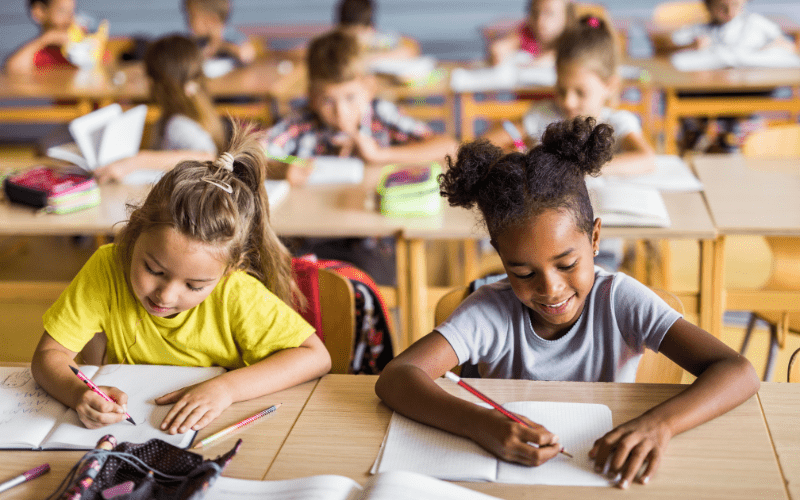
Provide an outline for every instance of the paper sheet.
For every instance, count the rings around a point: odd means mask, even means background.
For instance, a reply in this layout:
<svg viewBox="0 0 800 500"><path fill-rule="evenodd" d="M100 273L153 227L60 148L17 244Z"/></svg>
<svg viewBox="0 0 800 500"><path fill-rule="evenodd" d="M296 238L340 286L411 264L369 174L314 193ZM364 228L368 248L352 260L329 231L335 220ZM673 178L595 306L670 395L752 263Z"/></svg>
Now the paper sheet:
<svg viewBox="0 0 800 500"><path fill-rule="evenodd" d="M297 479L278 481L259 481L236 479L224 477L219 478L205 496L205 500L236 500L269 498L271 500L347 500L352 497L354 491L360 491L360 487L354 480L345 477L332 475L321 475Z"/></svg>
<svg viewBox="0 0 800 500"><path fill-rule="evenodd" d="M672 155L657 155L655 160L656 166L656 171L648 174L622 177L618 176L602 175L598 177L587 177L586 182L589 189L612 184L622 184L656 189L661 192L698 192L704 189L703 184L698 180L680 157Z"/></svg>

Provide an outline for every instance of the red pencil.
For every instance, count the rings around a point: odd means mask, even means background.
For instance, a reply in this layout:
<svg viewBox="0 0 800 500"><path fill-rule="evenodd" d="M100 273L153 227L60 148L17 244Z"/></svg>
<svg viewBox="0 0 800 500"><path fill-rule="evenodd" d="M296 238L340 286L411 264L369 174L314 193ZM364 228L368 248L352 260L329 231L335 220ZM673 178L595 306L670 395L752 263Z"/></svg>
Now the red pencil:
<svg viewBox="0 0 800 500"><path fill-rule="evenodd" d="M70 368L77 377L82 381L94 392L100 396L107 401L117 403L112 398L107 395L101 390L77 368L70 366ZM131 416L127 413L125 413L126 419L127 420L134 425L136 425Z"/></svg>
<svg viewBox="0 0 800 500"><path fill-rule="evenodd" d="M465 382L458 376L449 371L445 373L445 377L454 382L497 410L510 419L527 427L531 427L526 423L515 415L508 411L498 403ZM574 457L563 448L559 452L571 458Z"/></svg>

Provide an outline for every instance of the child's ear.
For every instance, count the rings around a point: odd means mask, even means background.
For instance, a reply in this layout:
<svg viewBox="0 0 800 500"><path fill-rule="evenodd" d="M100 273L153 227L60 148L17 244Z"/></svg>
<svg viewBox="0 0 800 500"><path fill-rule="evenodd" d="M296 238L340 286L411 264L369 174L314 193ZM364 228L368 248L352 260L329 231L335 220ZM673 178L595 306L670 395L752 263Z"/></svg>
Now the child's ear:
<svg viewBox="0 0 800 500"><path fill-rule="evenodd" d="M35 2L30 8L29 14L33 21L39 26L43 26L46 19L47 15L44 4L41 2Z"/></svg>
<svg viewBox="0 0 800 500"><path fill-rule="evenodd" d="M601 220L599 217L595 218L591 238L592 249L594 253L599 250L599 242L601 226Z"/></svg>

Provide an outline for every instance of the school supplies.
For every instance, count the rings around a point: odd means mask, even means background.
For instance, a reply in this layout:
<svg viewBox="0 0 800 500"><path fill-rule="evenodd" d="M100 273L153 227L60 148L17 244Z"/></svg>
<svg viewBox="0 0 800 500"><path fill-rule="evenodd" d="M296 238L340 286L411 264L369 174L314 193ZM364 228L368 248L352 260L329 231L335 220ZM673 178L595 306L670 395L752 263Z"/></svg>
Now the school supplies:
<svg viewBox="0 0 800 500"><path fill-rule="evenodd" d="M454 382L497 410L510 419L527 427L529 425L512 413L507 411L503 406L493 400L475 388L463 381L460 377L449 371L445 373L445 377ZM559 451L570 458L574 457L563 448Z"/></svg>
<svg viewBox="0 0 800 500"><path fill-rule="evenodd" d="M467 488L435 479L426 475L398 471L384 473L369 479L363 487L352 479L343 476L331 475L323 475L277 481L257 481L220 477L206 495L205 500L239 500L253 498L269 498L273 500L289 500L303 498L312 498L322 500L334 500L401 499L454 500L489 500L497 498Z"/></svg>
<svg viewBox="0 0 800 500"><path fill-rule="evenodd" d="M100 193L98 185L94 179L85 175L65 172L46 166L36 166L22 172L8 176L4 179L3 184L6 195L11 201L42 209L48 212L63 214L95 206L100 203Z"/></svg>
<svg viewBox="0 0 800 500"><path fill-rule="evenodd" d="M670 218L660 192L653 188L622 184L606 184L589 190L589 195L596 217L601 218L604 226L670 227Z"/></svg>
<svg viewBox="0 0 800 500"><path fill-rule="evenodd" d="M209 379L225 372L223 367L192 367L145 365L105 365L101 367L93 366L81 366L81 371L97 385L123 388L128 396L127 410L139 425L133 426L124 421L97 429L87 429L80 421L76 412L59 402L36 384L29 368L11 367L0 367L0 449L91 449L104 434L113 433L120 441L143 442L152 438L159 438L181 448L188 447L196 432L171 435L159 428L172 405L156 405L154 399L171 392Z"/></svg>
<svg viewBox="0 0 800 500"><path fill-rule="evenodd" d="M434 215L440 212L442 206L439 191L438 177L441 173L441 167L437 162L423 165L409 166L402 166L390 165L383 168L376 190L379 197L379 207L382 214L388 216L425 216Z"/></svg>
<svg viewBox="0 0 800 500"><path fill-rule="evenodd" d="M562 444L573 453L574 459L559 455L537 467L529 467L500 460L473 441L412 420L394 412L387 433L372 471L381 473L400 470L425 474L441 479L457 481L487 481L504 483L588 486L607 486L611 484L608 479L594 471L594 465L588 454L595 441L613 428L611 412L607 405L579 403L524 401L504 404L507 410L523 415L561 437Z"/></svg>
<svg viewBox="0 0 800 500"><path fill-rule="evenodd" d="M3 492L25 482L35 479L50 471L50 465L46 463L29 470L10 480L0 484L0 492Z"/></svg>
<svg viewBox="0 0 800 500"><path fill-rule="evenodd" d="M47 148L47 156L69 162L87 172L91 172L97 168L121 159L131 157L139 152L147 110L147 105L136 106L124 112L119 104L115 103L72 120L69 125L69 131L75 142L63 145Z"/></svg>
<svg viewBox="0 0 800 500"><path fill-rule="evenodd" d="M107 395L101 390L77 368L70 366L70 368L76 376L90 388L93 392L97 394L106 401L115 403L117 402ZM136 425L134 421L128 413L125 413L126 418L131 424Z"/></svg>
<svg viewBox="0 0 800 500"><path fill-rule="evenodd" d="M800 56L782 48L778 47L757 51L737 49L721 45L716 45L707 49L699 50L685 50L673 54L670 59L674 67L680 71L700 71L742 67L769 68L800 68Z"/></svg>
<svg viewBox="0 0 800 500"><path fill-rule="evenodd" d="M318 156L311 158L299 158L291 155L281 156L276 156L266 153L270 159L289 164L303 163L308 162L307 165L313 170L306 182L307 185L357 184L363 181L365 165L361 159L352 157Z"/></svg>
<svg viewBox="0 0 800 500"><path fill-rule="evenodd" d="M221 438L233 432L246 426L255 421L276 411L283 403L279 403L268 408L258 413L205 438L196 444L192 449L198 449L208 445Z"/></svg>

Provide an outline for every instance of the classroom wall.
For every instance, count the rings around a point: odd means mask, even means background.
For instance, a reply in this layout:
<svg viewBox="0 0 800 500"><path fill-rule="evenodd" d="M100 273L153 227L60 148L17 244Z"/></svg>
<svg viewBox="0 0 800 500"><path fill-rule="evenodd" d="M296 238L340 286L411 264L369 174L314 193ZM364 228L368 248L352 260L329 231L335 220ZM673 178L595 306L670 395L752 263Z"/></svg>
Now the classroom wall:
<svg viewBox="0 0 800 500"><path fill-rule="evenodd" d="M404 33L420 40L424 51L443 59L463 60L481 57L483 50L479 29L480 25L492 19L521 15L528 0L377 0L379 8L377 22L382 29ZM98 19L109 19L112 35L139 33L155 36L185 28L178 0L77 0L78 10ZM331 21L335 0L233 0L234 6L232 24L273 24L322 23ZM27 15L25 6L28 0L2 0L2 15L0 19L0 57L4 58L20 43L35 36L36 30ZM614 17L648 17L659 0L610 0L602 2ZM800 3L795 0L751 0L752 11L788 15L800 23Z"/></svg>

